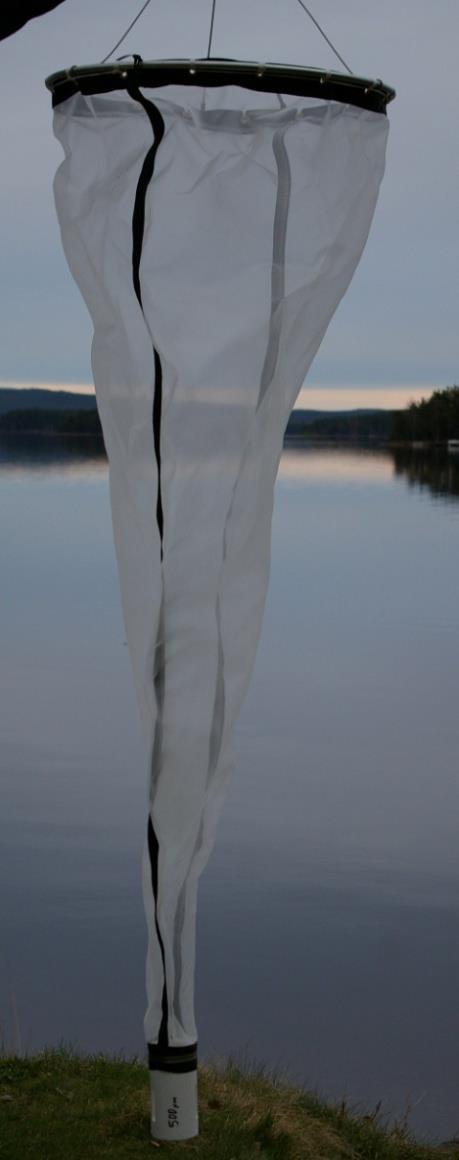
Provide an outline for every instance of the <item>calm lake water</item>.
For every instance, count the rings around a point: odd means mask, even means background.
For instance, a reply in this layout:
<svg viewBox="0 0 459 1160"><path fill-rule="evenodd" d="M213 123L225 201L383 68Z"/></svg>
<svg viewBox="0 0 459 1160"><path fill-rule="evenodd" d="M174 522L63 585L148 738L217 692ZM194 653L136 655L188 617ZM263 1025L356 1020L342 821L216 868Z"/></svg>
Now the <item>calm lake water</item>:
<svg viewBox="0 0 459 1160"><path fill-rule="evenodd" d="M459 707L459 456L298 446L285 449L277 488L270 592L255 673L236 736L237 768L212 857L201 883L198 930L197 1011L201 1057L243 1056L285 1070L293 1080L363 1107L382 1101L387 1120L406 1113L416 1135L436 1140L459 1135ZM2 747L0 1020L8 1047L29 1052L64 1041L82 1049L142 1054L143 980L145 937L139 867L145 820L144 760L120 613L109 510L106 465L89 442L10 440L0 444L1 607L0 712Z"/></svg>

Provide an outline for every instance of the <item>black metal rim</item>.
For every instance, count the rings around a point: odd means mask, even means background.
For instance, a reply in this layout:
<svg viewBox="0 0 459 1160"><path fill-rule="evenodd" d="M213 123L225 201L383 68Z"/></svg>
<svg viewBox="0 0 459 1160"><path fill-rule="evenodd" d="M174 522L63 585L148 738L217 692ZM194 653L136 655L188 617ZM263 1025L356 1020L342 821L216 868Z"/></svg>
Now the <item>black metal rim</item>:
<svg viewBox="0 0 459 1160"><path fill-rule="evenodd" d="M395 91L381 81L317 69L269 63L255 63L217 59L189 60L172 60L145 62L136 57L132 63L121 61L114 64L76 67L54 73L46 79L46 84L52 93L53 105L57 106L77 92L93 95L124 89L131 85L155 89L171 85L184 85L207 87L234 85L261 92L271 92L336 101L385 114L387 104L395 97Z"/></svg>

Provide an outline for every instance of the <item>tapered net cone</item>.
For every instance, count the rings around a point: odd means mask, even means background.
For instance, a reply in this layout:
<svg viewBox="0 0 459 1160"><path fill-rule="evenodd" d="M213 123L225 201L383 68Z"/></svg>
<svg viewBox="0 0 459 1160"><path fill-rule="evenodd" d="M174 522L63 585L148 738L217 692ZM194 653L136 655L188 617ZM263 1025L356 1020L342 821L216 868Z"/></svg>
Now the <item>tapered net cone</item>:
<svg viewBox="0 0 459 1160"><path fill-rule="evenodd" d="M193 1002L196 885L212 846L231 767L231 737L253 665L268 582L273 491L286 422L307 371L360 258L372 219L384 166L388 118L382 113L341 101L247 88L242 83L192 87L184 84L138 85L131 78L111 92L74 92L55 107L55 130L66 155L55 179L55 197L67 260L86 302L94 324L93 373L109 461L112 514L126 629L148 756L149 812L144 861L144 895L149 934L147 973L148 1003L145 1026L152 1068L160 1056L183 1068L195 1066L196 1029Z"/></svg>

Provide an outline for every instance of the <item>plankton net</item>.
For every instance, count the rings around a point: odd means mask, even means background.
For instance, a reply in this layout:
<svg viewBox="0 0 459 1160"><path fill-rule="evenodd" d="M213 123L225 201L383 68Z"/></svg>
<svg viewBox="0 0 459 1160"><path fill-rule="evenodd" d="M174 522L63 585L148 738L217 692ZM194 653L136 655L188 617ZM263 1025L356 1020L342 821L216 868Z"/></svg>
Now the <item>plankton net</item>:
<svg viewBox="0 0 459 1160"><path fill-rule="evenodd" d="M386 104L395 94L381 83L305 68L213 60L141 62L75 68L51 76L55 132L66 154L55 180L55 196L65 254L94 322L92 361L97 400L109 462L111 506L126 632L148 756L149 810L142 879L148 931L146 1036L153 1094L153 1134L159 1138L185 1138L197 1132L196 1078L197 1040L193 1001L197 885L212 846L230 772L232 733L254 662L268 581L273 490L287 421L309 367L364 249L383 174L387 131Z"/></svg>

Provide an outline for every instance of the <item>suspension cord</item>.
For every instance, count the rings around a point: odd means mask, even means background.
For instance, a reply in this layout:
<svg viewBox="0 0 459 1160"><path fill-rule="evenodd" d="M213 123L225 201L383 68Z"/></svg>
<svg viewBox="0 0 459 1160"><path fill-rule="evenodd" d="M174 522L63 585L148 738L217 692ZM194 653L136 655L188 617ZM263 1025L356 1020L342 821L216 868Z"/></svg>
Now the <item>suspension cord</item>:
<svg viewBox="0 0 459 1160"><path fill-rule="evenodd" d="M149 5L152 0L145 0L145 2L142 6L137 14L131 22L126 30L107 55L103 59L100 63L105 64L123 42Z"/></svg>
<svg viewBox="0 0 459 1160"><path fill-rule="evenodd" d="M298 2L302 8L309 17L343 66L345 67L349 74L354 75L352 70L340 54L327 35L313 14L304 2L304 0L298 0Z"/></svg>
<svg viewBox="0 0 459 1160"><path fill-rule="evenodd" d="M296 0L316 27L339 61L345 68L349 74L353 75L352 70L338 51L317 20L311 11L304 2L304 0ZM149 5L152 0L145 0L139 11L120 38L101 62L103 64L107 62L114 53L121 45ZM211 16L208 41L207 56L208 60L210 57L213 37L216 5L216 0L212 0Z"/></svg>
<svg viewBox="0 0 459 1160"><path fill-rule="evenodd" d="M207 59L210 59L213 35L215 15L216 4L216 0L212 0L212 5L210 25L208 43L207 55Z"/></svg>

